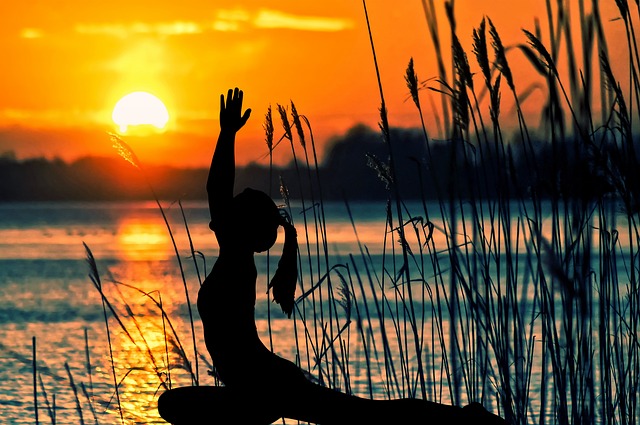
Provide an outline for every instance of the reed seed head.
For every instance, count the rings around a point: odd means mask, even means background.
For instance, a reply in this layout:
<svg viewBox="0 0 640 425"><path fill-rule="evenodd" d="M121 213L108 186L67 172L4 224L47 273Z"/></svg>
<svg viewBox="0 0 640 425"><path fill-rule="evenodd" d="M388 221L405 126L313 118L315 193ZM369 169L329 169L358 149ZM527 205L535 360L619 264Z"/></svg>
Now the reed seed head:
<svg viewBox="0 0 640 425"><path fill-rule="evenodd" d="M539 38L532 33L524 29L523 31L528 40L530 47L541 56L546 67L550 70L556 75L558 74L555 64L550 54L544 45Z"/></svg>
<svg viewBox="0 0 640 425"><path fill-rule="evenodd" d="M291 101L291 112L293 120L294 125L296 129L300 142L300 143L304 150L305 147L306 149L306 142L304 133L301 122L300 117L293 101Z"/></svg>
<svg viewBox="0 0 640 425"><path fill-rule="evenodd" d="M378 177L385 185L386 189L391 189L393 180L390 167L389 165L385 163L374 155L370 153L366 153L367 161L367 165L375 171L376 171Z"/></svg>
<svg viewBox="0 0 640 425"><path fill-rule="evenodd" d="M506 51L497 30L490 19L488 19L490 30L489 28L489 32L492 38L492 45L494 49L495 57L495 63L497 68L504 76L511 90L515 92L515 87L513 77L506 56Z"/></svg>
<svg viewBox="0 0 640 425"><path fill-rule="evenodd" d="M265 115L265 120L263 126L265 133L266 139L266 143L270 152L272 152L273 148L274 128L272 116L272 108L270 104Z"/></svg>
<svg viewBox="0 0 640 425"><path fill-rule="evenodd" d="M418 77L415 71L414 66L414 61L411 57L406 70L405 76L405 80L410 93L414 103L419 110L421 109L418 91L419 91L418 82Z"/></svg>
<svg viewBox="0 0 640 425"><path fill-rule="evenodd" d="M285 107L279 104L277 106L281 119L284 131L285 131L285 136L288 140L292 141L292 133L291 126L288 120L287 111Z"/></svg>
<svg viewBox="0 0 640 425"><path fill-rule="evenodd" d="M462 46L458 38L454 33L452 42L454 65L459 77L463 83L473 90L473 81L472 74L468 60L467 55Z"/></svg>
<svg viewBox="0 0 640 425"><path fill-rule="evenodd" d="M288 188L282 176L279 177L280 187L280 193L285 205L289 206L290 204L290 193Z"/></svg>
<svg viewBox="0 0 640 425"><path fill-rule="evenodd" d="M478 29L473 29L473 51L485 80L486 87L491 88L491 68L488 56L488 50L486 38L486 21L483 17Z"/></svg>
<svg viewBox="0 0 640 425"><path fill-rule="evenodd" d="M499 74L490 92L491 101L490 112L491 118L493 123L496 124L499 122L500 108L501 94L500 90L501 82L501 77Z"/></svg>
<svg viewBox="0 0 640 425"><path fill-rule="evenodd" d="M111 140L113 144L112 146L123 159L138 169L141 168L141 164L137 157L133 151L124 140L115 134L111 134Z"/></svg>

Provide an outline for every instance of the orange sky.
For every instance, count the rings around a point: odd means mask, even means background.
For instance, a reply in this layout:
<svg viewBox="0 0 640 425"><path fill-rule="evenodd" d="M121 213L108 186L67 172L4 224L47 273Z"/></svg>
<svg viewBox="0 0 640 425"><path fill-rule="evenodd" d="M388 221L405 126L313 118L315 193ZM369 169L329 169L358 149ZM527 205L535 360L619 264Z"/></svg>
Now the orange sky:
<svg viewBox="0 0 640 425"><path fill-rule="evenodd" d="M238 162L257 160L267 152L262 127L268 105L295 103L299 113L308 116L319 144L360 122L376 127L380 102L362 0L326 0L320 1L274 0L163 1L113 0L102 2L68 0L3 1L0 7L0 44L3 54L3 65L0 69L0 152L14 151L18 157L43 156L70 160L87 155L115 155L105 131L115 131L110 115L117 100L129 92L140 90L152 92L165 102L171 118L165 132L151 137L127 138L142 162L207 167L217 134L218 95L230 87L244 88L246 106L253 108L253 115L238 142ZM414 57L419 78L427 80L438 74L421 0L369 0L367 4L392 126L418 126L419 118L405 87L404 74L409 58ZM506 45L525 42L520 28L533 29L535 15L545 22L544 0L457 0L458 33L474 66L470 48L472 30L486 14L493 20ZM606 0L601 6L610 45L624 35L622 21L609 21L617 16L614 0ZM436 2L440 15L441 34L448 33L441 0ZM530 71L521 71L517 84L525 88ZM276 160L286 160L289 151L279 148ZM524 107L536 111L535 95ZM433 137L438 137L433 120L429 121ZM425 105L434 94L423 93ZM624 63L624 52L617 52ZM278 124L276 134L283 134ZM514 50L513 61L519 60Z"/></svg>

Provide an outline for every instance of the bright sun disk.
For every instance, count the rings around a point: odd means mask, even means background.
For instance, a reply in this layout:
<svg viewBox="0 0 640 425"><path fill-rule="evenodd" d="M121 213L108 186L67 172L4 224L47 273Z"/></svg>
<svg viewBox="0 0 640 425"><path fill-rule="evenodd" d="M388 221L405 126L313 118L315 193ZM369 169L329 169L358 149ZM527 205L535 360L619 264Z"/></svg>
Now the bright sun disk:
<svg viewBox="0 0 640 425"><path fill-rule="evenodd" d="M160 130L164 128L169 120L169 116L167 108L159 98L147 92L137 91L128 94L121 98L116 104L112 113L113 122L118 125L121 133L125 133L130 126L152 126Z"/></svg>

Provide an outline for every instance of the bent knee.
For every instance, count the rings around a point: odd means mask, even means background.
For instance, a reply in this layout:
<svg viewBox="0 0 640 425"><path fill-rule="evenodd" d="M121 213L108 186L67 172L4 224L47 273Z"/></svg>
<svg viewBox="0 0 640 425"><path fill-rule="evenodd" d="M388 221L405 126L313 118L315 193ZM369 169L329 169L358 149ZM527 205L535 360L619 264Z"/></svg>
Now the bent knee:
<svg viewBox="0 0 640 425"><path fill-rule="evenodd" d="M158 412L163 419L168 422L172 424L178 424L180 421L180 410L184 411L184 407L181 409L179 409L180 404L177 395L174 390L168 390L160 395L157 404Z"/></svg>
<svg viewBox="0 0 640 425"><path fill-rule="evenodd" d="M161 394L158 400L158 412L165 421L175 425L199 423L205 420L215 423L224 423L249 422L257 424L270 424L279 419L280 415L273 411L270 405L259 399L255 400L230 390L224 387L210 386L195 386L191 387L184 387L168 390Z"/></svg>

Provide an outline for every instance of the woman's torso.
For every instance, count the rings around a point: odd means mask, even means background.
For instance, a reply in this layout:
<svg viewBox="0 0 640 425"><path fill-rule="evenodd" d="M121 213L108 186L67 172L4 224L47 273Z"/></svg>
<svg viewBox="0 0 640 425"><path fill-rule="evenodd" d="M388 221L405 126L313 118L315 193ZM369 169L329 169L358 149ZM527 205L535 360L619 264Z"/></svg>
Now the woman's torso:
<svg viewBox="0 0 640 425"><path fill-rule="evenodd" d="M252 255L247 261L237 256L220 256L199 291L197 305L203 323L205 343L219 375L225 384L253 368L258 366L271 354L260 340L256 329L255 320L256 281L257 273Z"/></svg>

